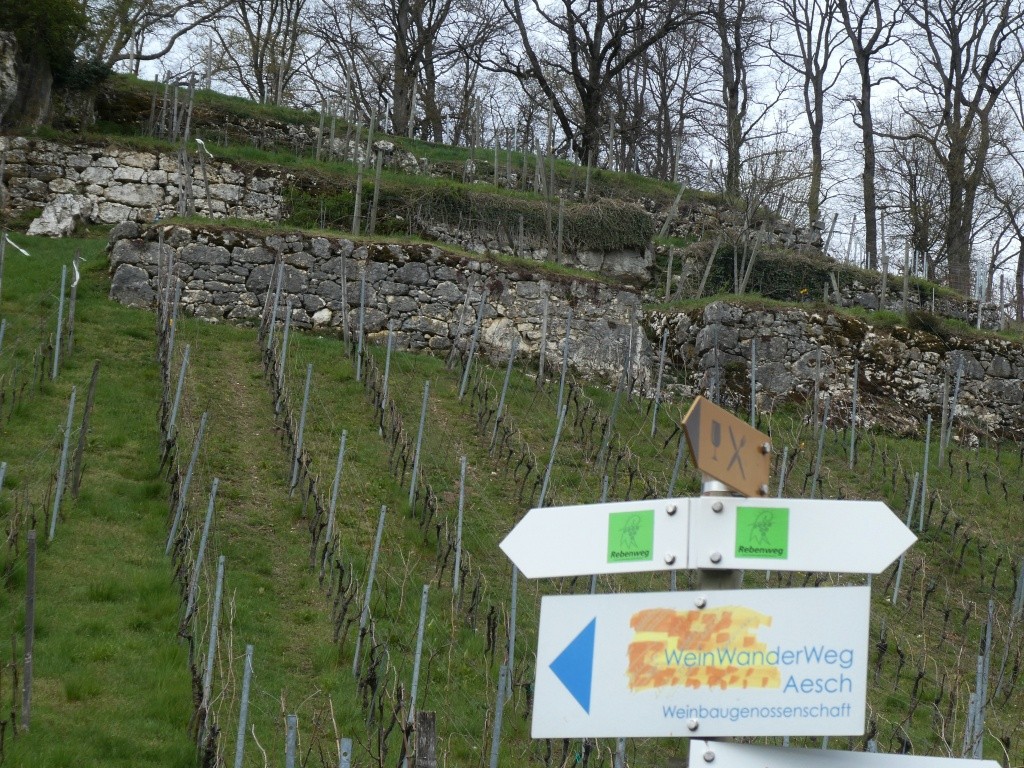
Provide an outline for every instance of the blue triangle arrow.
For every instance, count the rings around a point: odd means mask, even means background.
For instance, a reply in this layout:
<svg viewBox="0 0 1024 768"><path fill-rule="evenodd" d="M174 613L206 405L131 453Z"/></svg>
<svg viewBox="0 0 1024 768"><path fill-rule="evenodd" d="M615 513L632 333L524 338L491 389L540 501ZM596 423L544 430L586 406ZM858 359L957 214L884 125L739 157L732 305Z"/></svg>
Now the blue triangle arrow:
<svg viewBox="0 0 1024 768"><path fill-rule="evenodd" d="M551 670L585 711L589 714L592 683L594 648L596 628L596 618L594 618L565 648L550 665Z"/></svg>

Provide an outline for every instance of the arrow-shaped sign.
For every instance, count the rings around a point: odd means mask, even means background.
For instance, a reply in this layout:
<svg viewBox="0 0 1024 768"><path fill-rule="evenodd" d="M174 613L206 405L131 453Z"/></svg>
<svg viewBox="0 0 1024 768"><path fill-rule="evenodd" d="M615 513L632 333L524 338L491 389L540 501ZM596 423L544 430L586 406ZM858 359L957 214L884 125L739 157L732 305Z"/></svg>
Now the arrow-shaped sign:
<svg viewBox="0 0 1024 768"><path fill-rule="evenodd" d="M683 498L540 508L531 509L500 544L501 548L527 578L638 572L686 568L689 521L688 508L690 500Z"/></svg>
<svg viewBox="0 0 1024 768"><path fill-rule="evenodd" d="M685 434L696 466L702 473L710 476L748 497L767 497L769 487L771 442L769 437L703 397L698 395L683 420Z"/></svg>
<svg viewBox="0 0 1024 768"><path fill-rule="evenodd" d="M695 740L690 743L689 768L781 768L998 768L999 763L995 761L857 752L847 752L832 750L786 748L716 741Z"/></svg>
<svg viewBox="0 0 1024 768"><path fill-rule="evenodd" d="M916 537L884 503L875 501L783 499L769 500L701 497L690 502L691 527L688 562L690 568L727 569L758 568L789 571L821 571L859 573L880 573L916 541Z"/></svg>
<svg viewBox="0 0 1024 768"><path fill-rule="evenodd" d="M687 569L765 569L785 571L818 571L879 574L916 540L915 536L883 502L871 501L700 497L569 506L532 509L501 543L502 549L527 578Z"/></svg>

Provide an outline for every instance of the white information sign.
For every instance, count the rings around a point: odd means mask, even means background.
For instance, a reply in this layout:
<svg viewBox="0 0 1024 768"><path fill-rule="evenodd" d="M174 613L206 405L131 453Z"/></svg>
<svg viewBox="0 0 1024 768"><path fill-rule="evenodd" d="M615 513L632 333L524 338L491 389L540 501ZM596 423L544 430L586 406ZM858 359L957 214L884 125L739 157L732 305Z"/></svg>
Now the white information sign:
<svg viewBox="0 0 1024 768"><path fill-rule="evenodd" d="M786 735L856 735L864 732L870 590L866 587L833 588L549 596L542 598L532 732L534 738L611 737L700 737Z"/></svg>
<svg viewBox="0 0 1024 768"><path fill-rule="evenodd" d="M906 755L899 755L814 749L800 749L722 742L693 740L690 745L689 768L999 768L997 761Z"/></svg>
<svg viewBox="0 0 1024 768"><path fill-rule="evenodd" d="M527 578L671 570L691 568L880 573L916 540L915 536L883 502L870 501L701 497L580 505L531 509L501 543L501 548Z"/></svg>
<svg viewBox="0 0 1024 768"><path fill-rule="evenodd" d="M691 527L689 567L735 569L751 568L792 571L821 571L855 573L880 573L916 541L916 537L884 503L878 501L714 498L704 497L690 501Z"/></svg>
<svg viewBox="0 0 1024 768"><path fill-rule="evenodd" d="M686 568L690 498L594 504L531 509L500 544L501 548L527 578L652 571Z"/></svg>

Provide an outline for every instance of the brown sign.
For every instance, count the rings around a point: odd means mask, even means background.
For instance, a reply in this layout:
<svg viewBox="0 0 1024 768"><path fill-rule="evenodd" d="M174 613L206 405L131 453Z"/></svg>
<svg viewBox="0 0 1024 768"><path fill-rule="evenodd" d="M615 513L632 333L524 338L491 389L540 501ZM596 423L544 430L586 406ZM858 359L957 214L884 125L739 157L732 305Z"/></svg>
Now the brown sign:
<svg viewBox="0 0 1024 768"><path fill-rule="evenodd" d="M767 497L771 462L770 438L730 413L701 396L697 396L683 420L683 427L696 466L703 473L727 485L747 497Z"/></svg>

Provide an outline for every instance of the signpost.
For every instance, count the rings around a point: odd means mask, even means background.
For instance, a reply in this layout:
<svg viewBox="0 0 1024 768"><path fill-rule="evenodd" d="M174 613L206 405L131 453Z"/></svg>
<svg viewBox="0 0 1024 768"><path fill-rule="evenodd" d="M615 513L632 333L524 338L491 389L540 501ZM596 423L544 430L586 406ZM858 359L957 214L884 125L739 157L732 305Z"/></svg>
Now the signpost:
<svg viewBox="0 0 1024 768"><path fill-rule="evenodd" d="M866 587L555 596L542 598L532 733L534 738L801 735L808 736L861 734L864 728L870 590Z"/></svg>
<svg viewBox="0 0 1024 768"><path fill-rule="evenodd" d="M925 756L899 755L814 749L798 749L713 741L693 740L690 745L689 768L770 768L999 768L1000 763L990 760L945 758Z"/></svg>
<svg viewBox="0 0 1024 768"><path fill-rule="evenodd" d="M768 436L699 395L694 401L682 422L687 440L696 466L701 472L725 484L746 497L766 497L769 492L771 442Z"/></svg>
<svg viewBox="0 0 1024 768"><path fill-rule="evenodd" d="M764 500L704 497L690 501L690 533L688 567L707 569L742 569L757 568L786 571L820 571L879 574L918 539L885 503L874 501L783 499Z"/></svg>
<svg viewBox="0 0 1024 768"><path fill-rule="evenodd" d="M668 570L686 567L689 526L689 499L674 499L552 507L531 509L500 544L501 548L527 578Z"/></svg>
<svg viewBox="0 0 1024 768"><path fill-rule="evenodd" d="M870 586L779 590L706 589L688 592L552 596L542 598L532 725L533 738L692 737L689 768L886 768L966 768L966 760L767 747L706 740L725 737L854 735L864 733ZM709 496L531 509L500 545L527 578L552 577L694 568L717 579L747 569L880 573L917 539L884 502L768 499L771 449L769 437L700 396L682 421L686 437ZM727 487L747 498L728 497ZM986 760L981 768L996 768L997 763Z"/></svg>
<svg viewBox="0 0 1024 768"><path fill-rule="evenodd" d="M532 509L501 543L501 548L527 578L552 577L697 568L715 570L760 568L784 571L822 571L879 574L916 540L915 536L884 503L871 501L700 497L569 506Z"/></svg>

